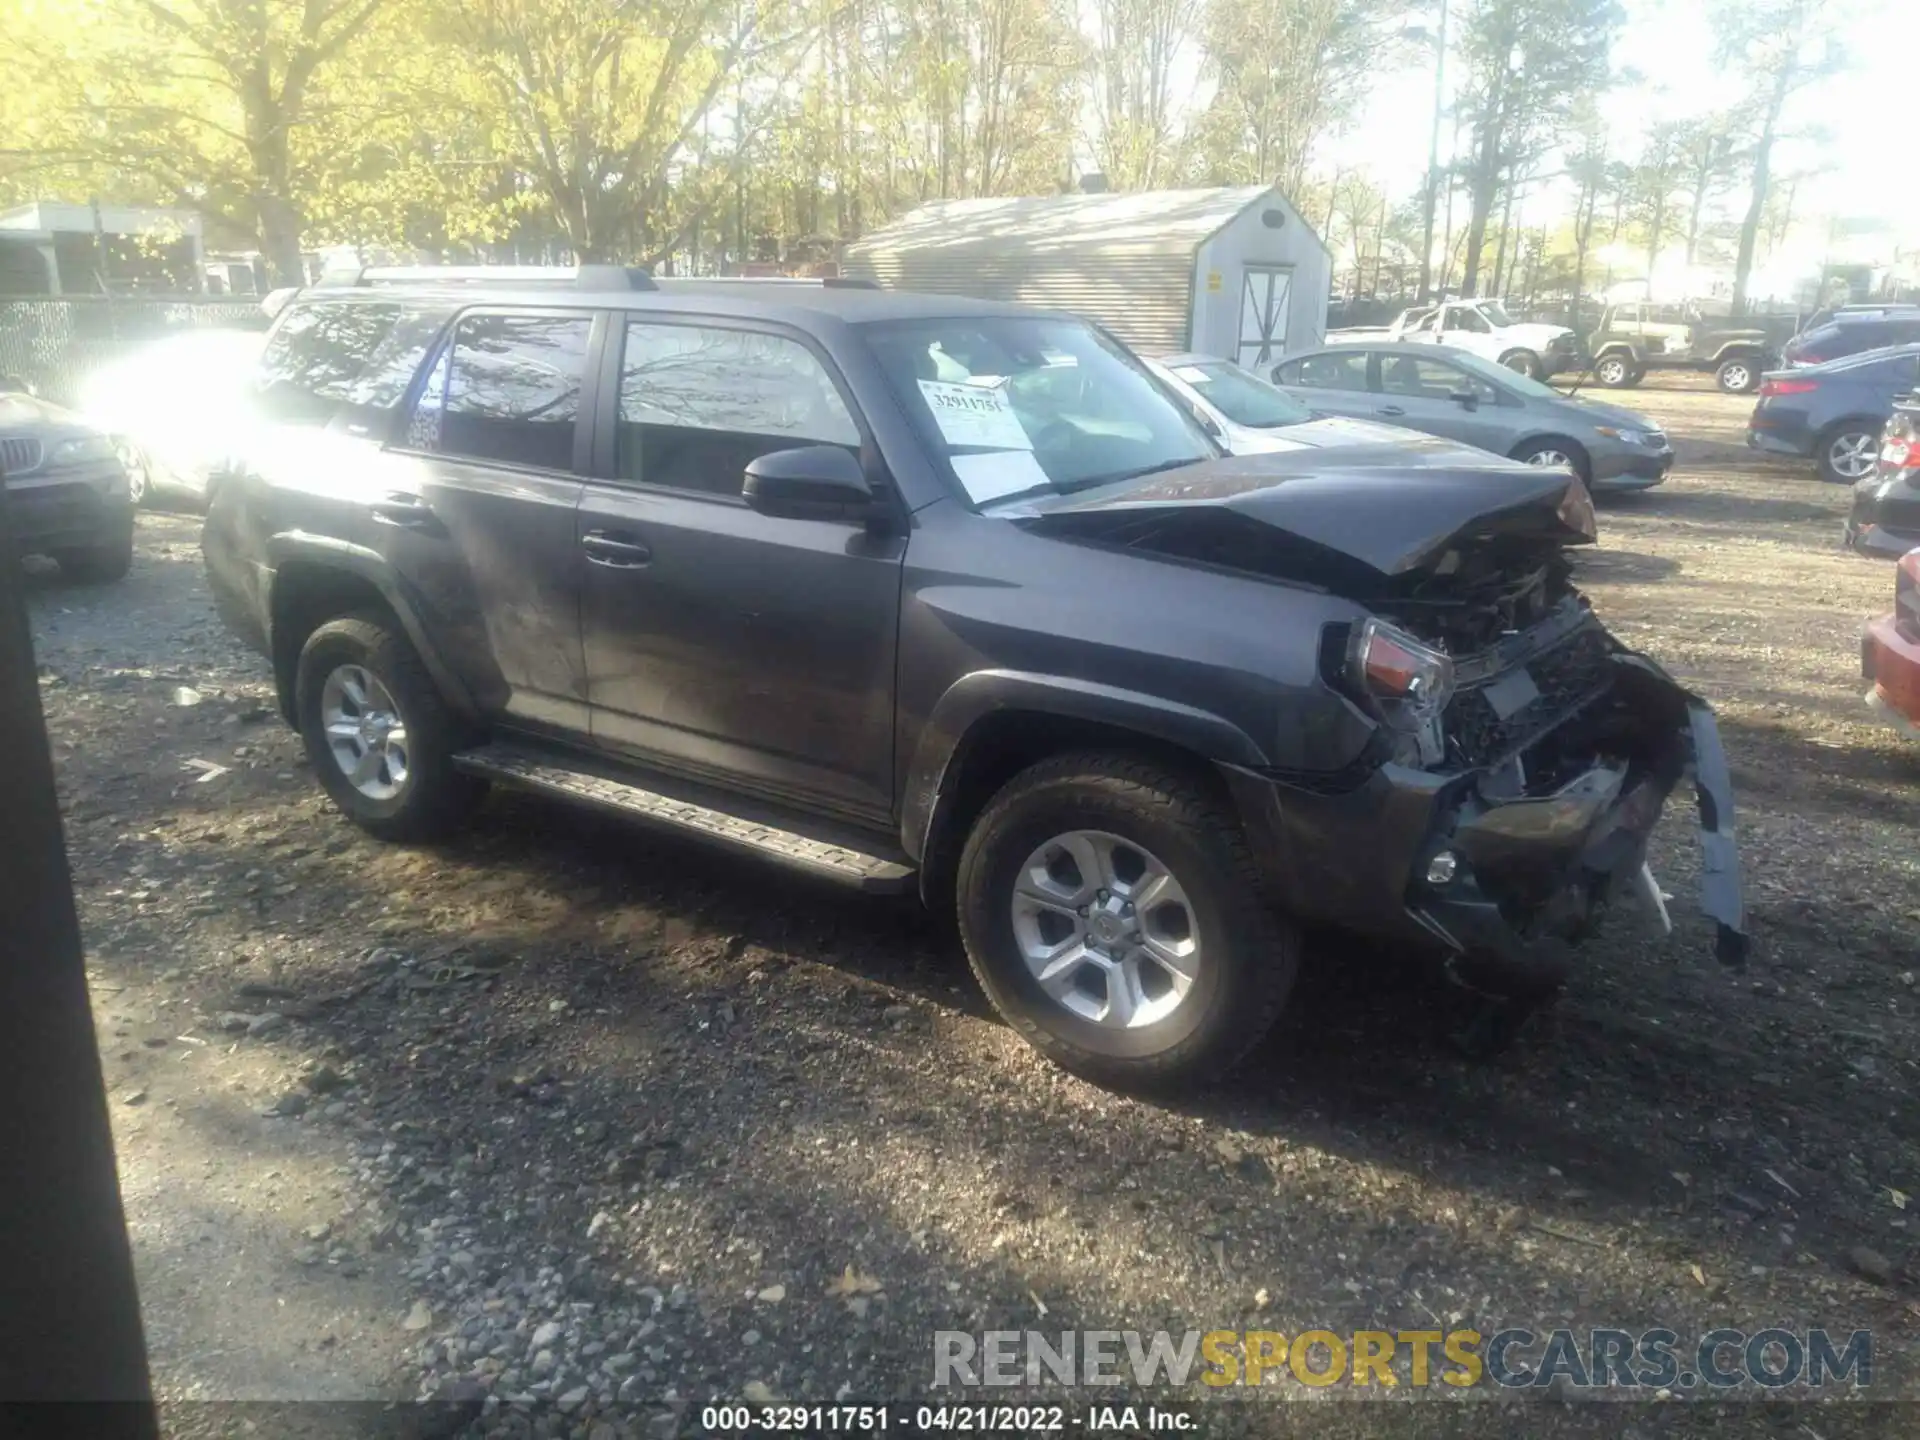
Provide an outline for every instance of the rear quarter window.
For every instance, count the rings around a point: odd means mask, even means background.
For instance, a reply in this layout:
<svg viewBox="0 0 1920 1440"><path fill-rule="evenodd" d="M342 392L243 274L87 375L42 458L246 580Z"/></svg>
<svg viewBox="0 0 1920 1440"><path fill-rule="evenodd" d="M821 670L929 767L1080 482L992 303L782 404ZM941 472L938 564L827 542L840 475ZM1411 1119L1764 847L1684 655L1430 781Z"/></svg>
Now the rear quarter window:
<svg viewBox="0 0 1920 1440"><path fill-rule="evenodd" d="M388 301L337 300L299 303L289 309L266 342L255 376L256 399L269 418L298 423L325 424L346 411L376 417L398 407L447 316L446 309Z"/></svg>

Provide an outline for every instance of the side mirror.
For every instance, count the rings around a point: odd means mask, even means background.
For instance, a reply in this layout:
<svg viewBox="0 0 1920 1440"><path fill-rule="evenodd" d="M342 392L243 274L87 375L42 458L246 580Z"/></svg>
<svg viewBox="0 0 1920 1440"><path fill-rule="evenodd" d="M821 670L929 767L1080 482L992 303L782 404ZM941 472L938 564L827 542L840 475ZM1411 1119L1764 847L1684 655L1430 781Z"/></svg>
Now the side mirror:
<svg viewBox="0 0 1920 1440"><path fill-rule="evenodd" d="M812 445L771 452L750 462L745 469L743 497L750 508L762 513L783 518L841 519L862 515L872 505L872 491L858 459L843 447L828 445Z"/></svg>
<svg viewBox="0 0 1920 1440"><path fill-rule="evenodd" d="M1471 411L1477 410L1479 403L1479 398L1476 392L1470 389L1462 389L1451 392L1449 398L1466 410Z"/></svg>

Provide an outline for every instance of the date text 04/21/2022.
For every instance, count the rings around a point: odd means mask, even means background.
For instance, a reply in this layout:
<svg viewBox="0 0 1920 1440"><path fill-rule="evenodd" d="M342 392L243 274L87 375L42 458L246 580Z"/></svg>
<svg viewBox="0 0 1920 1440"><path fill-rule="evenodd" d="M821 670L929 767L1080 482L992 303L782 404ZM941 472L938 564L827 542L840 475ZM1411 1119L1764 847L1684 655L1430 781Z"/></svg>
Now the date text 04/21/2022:
<svg viewBox="0 0 1920 1440"><path fill-rule="evenodd" d="M1097 1405L1081 1410L1053 1404L1023 1405L950 1403L934 1405L778 1405L719 1404L702 1407L701 1428L711 1434L780 1433L874 1435L889 1434L1019 1434L1077 1432L1091 1435L1189 1432L1198 1428L1198 1419L1188 1410L1151 1405Z"/></svg>

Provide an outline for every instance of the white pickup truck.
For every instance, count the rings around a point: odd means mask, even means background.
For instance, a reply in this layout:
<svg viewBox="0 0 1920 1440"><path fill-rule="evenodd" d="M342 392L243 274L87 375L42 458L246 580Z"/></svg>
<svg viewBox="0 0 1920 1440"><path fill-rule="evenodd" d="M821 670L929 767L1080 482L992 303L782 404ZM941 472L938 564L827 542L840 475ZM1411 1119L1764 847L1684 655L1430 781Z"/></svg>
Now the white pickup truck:
<svg viewBox="0 0 1920 1440"><path fill-rule="evenodd" d="M1467 350L1536 379L1580 367L1579 344L1571 328L1549 324L1514 322L1496 297L1445 301L1440 304L1403 311L1391 326L1331 331L1325 336L1328 344L1369 343L1396 341L1442 344Z"/></svg>

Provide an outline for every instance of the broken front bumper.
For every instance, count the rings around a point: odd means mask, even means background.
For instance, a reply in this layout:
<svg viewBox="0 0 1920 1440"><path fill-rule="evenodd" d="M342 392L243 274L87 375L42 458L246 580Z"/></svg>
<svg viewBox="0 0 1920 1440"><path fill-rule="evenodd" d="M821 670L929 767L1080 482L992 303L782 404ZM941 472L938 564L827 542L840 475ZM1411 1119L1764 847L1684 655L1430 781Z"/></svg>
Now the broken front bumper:
<svg viewBox="0 0 1920 1440"><path fill-rule="evenodd" d="M1607 901L1638 885L1644 892L1647 843L1671 792L1690 774L1694 785L1702 853L1701 909L1715 923L1715 954L1726 965L1744 964L1746 949L1730 774L1712 710L1643 655L1616 653L1613 692L1629 701L1643 752L1632 761L1601 756L1548 792L1501 795L1494 769L1441 776L1388 763L1349 788L1317 791L1248 770L1227 773L1278 902L1299 918L1392 940L1437 942L1466 983L1496 993L1521 993L1557 984L1556 946L1544 942L1582 939Z"/></svg>

